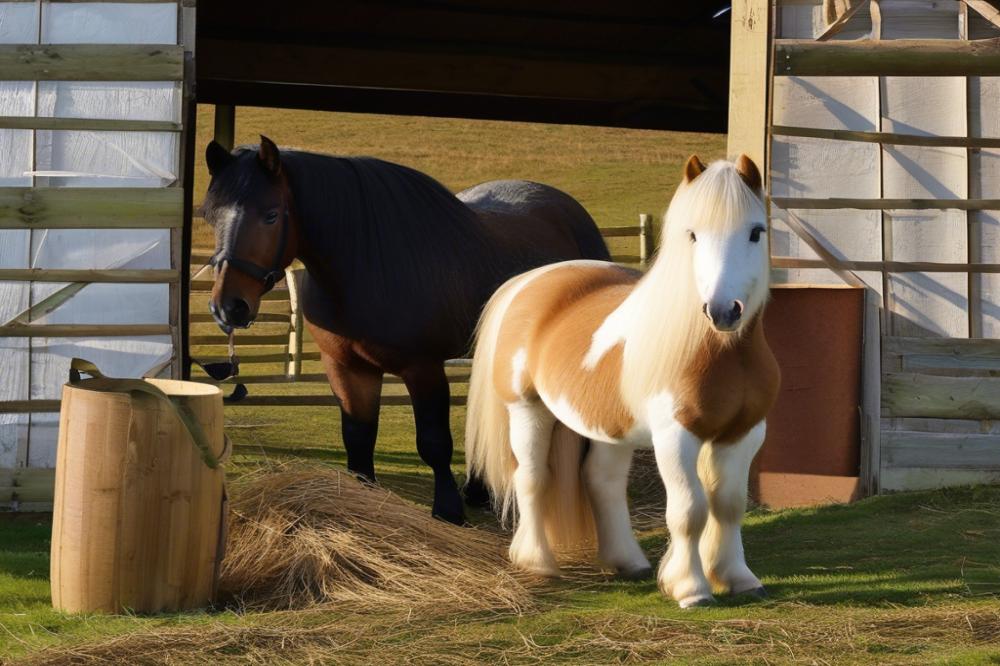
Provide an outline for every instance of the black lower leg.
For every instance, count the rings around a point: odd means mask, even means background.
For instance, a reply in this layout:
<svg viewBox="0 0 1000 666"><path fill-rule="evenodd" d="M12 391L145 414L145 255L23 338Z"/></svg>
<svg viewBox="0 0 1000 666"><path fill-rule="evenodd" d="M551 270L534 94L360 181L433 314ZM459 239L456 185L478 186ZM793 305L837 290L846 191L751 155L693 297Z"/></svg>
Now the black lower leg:
<svg viewBox="0 0 1000 666"><path fill-rule="evenodd" d="M357 420L341 410L342 420L342 435L347 455L347 464L349 471L363 477L372 483L376 482L374 466L374 453L378 427L378 421L370 423Z"/></svg>
<svg viewBox="0 0 1000 666"><path fill-rule="evenodd" d="M424 462L430 466L434 473L435 487L433 510L435 516L456 524L465 523L464 508L457 484L450 467L453 453L453 445L449 420L449 394L446 383L443 391L436 391L427 396L413 397L414 412L416 424L418 452Z"/></svg>

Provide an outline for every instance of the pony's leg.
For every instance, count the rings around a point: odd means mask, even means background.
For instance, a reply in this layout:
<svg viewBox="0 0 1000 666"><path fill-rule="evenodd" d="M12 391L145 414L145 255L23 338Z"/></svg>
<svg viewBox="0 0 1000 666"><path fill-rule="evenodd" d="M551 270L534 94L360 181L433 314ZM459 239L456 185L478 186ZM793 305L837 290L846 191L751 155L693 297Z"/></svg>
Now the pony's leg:
<svg viewBox="0 0 1000 666"><path fill-rule="evenodd" d="M401 374L411 397L416 428L416 444L419 455L434 473L434 496L432 512L435 517L460 525L465 522L464 506L450 466L453 453L453 442L450 427L450 389L444 370L443 362L427 362L408 366Z"/></svg>
<svg viewBox="0 0 1000 666"><path fill-rule="evenodd" d="M653 442L658 468L666 489L667 499L666 520L670 535L670 546L659 567L658 582L663 593L676 599L682 608L711 603L713 599L710 585L704 573L699 554L699 541L707 519L708 509L706 497L697 473L697 460L702 441L678 423L672 421L653 431Z"/></svg>
<svg viewBox="0 0 1000 666"><path fill-rule="evenodd" d="M595 518L598 535L598 557L605 564L615 568L621 576L631 579L640 579L652 576L652 569L633 533L627 501L627 486L629 470L633 453L633 447L593 441L584 462L583 471Z"/></svg>
<svg viewBox="0 0 1000 666"><path fill-rule="evenodd" d="M734 594L750 592L762 597L766 594L761 582L746 565L741 534L741 524L747 503L749 467L765 438L765 425L762 420L740 442L725 444L711 444L699 464L699 473L708 495L710 514L700 544L700 556L706 574L714 584Z"/></svg>
<svg viewBox="0 0 1000 666"><path fill-rule="evenodd" d="M358 358L338 358L322 352L321 357L331 388L341 404L341 432L347 455L347 466L349 470L364 480L375 484L374 453L377 436L383 374L382 370Z"/></svg>
<svg viewBox="0 0 1000 666"><path fill-rule="evenodd" d="M510 430L510 445L518 464L513 477L517 506L517 525L509 551L510 559L515 566L544 576L558 576L560 571L545 532L543 503L549 473L548 458L555 418L541 401L525 402L509 404Z"/></svg>

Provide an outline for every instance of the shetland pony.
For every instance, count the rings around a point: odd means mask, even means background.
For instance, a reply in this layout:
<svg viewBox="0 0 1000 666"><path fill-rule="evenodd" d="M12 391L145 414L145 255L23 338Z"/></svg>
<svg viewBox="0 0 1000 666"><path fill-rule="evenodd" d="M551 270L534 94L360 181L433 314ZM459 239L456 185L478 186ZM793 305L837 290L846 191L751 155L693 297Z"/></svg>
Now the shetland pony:
<svg viewBox="0 0 1000 666"><path fill-rule="evenodd" d="M769 264L767 225L758 168L743 154L735 163L719 161L706 168L695 155L687 161L683 180L666 213L663 244L653 267L644 275L606 262L571 261L535 269L505 283L490 300L480 321L468 401L466 454L472 473L481 474L492 491L502 517L510 516L516 505L516 527L509 553L514 565L546 576L560 573L553 551L585 543L596 534L598 559L629 579L652 575L651 567L633 534L626 499L627 478L634 447L651 445L668 495L666 519L672 542L657 571L660 589L684 608L713 602L713 586L731 592L764 595L764 588L745 563L741 535L750 464L765 437L764 417L775 400L779 383L779 369L764 337L760 317L768 296Z"/></svg>
<svg viewBox="0 0 1000 666"><path fill-rule="evenodd" d="M224 331L249 326L256 317L263 294L283 277L284 269L297 257L306 265L300 304L332 389L339 399L348 469L375 482L374 456L384 372L401 376L412 399L418 454L434 471L433 515L458 524L464 521L463 503L450 467L453 447L449 418L449 385L443 361L467 354L481 308L497 287L512 276L548 263L577 258L611 259L602 237L591 216L569 195L549 186L521 180L492 181L454 195L428 175L407 167L367 157L339 157L282 149L262 135L260 146L229 151L212 141L205 158L212 177L203 206L205 220L215 228L215 280L209 308ZM486 503L485 490L474 481L466 486L466 497L474 503Z"/></svg>

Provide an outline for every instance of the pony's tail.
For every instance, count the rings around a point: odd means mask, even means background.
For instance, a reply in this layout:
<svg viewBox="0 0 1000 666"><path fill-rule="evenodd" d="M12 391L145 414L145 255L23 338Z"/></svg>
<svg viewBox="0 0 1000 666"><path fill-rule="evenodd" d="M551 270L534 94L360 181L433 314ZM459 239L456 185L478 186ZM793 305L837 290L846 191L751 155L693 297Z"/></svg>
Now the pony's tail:
<svg viewBox="0 0 1000 666"><path fill-rule="evenodd" d="M505 314L524 281L531 278L529 273L502 286L485 306L477 331L474 357L468 392L466 422L465 452L469 476L479 476L491 491L494 507L502 523L509 524L514 515L516 504L513 478L517 465L509 441L509 414L506 403L496 390L494 381L495 351ZM582 467L589 447L588 441L557 421L553 430L548 460L550 472L543 501L545 530L551 545L557 552L581 551L596 543L596 532L590 503L582 477Z"/></svg>
<svg viewBox="0 0 1000 666"><path fill-rule="evenodd" d="M521 280L516 278L502 285L487 302L477 326L475 348L468 392L466 414L465 454L468 478L480 477L491 492L493 504L502 522L508 522L514 506L514 494L513 475L516 468L516 461L509 443L509 416L506 404L496 390L494 380L495 351L504 317Z"/></svg>

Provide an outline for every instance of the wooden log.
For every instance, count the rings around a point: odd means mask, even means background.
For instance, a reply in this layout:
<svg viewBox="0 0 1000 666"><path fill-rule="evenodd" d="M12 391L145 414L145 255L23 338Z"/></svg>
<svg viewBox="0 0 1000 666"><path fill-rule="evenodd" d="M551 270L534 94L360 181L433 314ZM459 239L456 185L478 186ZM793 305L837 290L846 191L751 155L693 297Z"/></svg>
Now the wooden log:
<svg viewBox="0 0 1000 666"><path fill-rule="evenodd" d="M798 76L991 76L1000 76L1000 38L978 40L918 39L839 41L820 43L810 40L775 40L775 76Z"/></svg>
<svg viewBox="0 0 1000 666"><path fill-rule="evenodd" d="M24 129L70 131L162 131L177 132L181 131L181 123L169 121L145 120L91 119L83 118L48 117L32 116L2 116L0 120L0 128L7 129Z"/></svg>
<svg viewBox="0 0 1000 666"><path fill-rule="evenodd" d="M34 324L30 325L16 324L8 324L0 327L0 337L56 337L133 337L170 335L172 331L170 325L160 324Z"/></svg>
<svg viewBox="0 0 1000 666"><path fill-rule="evenodd" d="M4 187L0 189L0 229L59 228L98 228L103 229L126 228L172 228L182 226L183 192L180 188L86 188Z"/></svg>
<svg viewBox="0 0 1000 666"><path fill-rule="evenodd" d="M172 283L180 280L179 271L170 269L43 269L0 269L0 281L72 282L101 283Z"/></svg>
<svg viewBox="0 0 1000 666"><path fill-rule="evenodd" d="M0 48L0 80L133 81L180 81L183 76L183 47L175 44L2 44Z"/></svg>
<svg viewBox="0 0 1000 666"><path fill-rule="evenodd" d="M936 147L995 148L1000 147L1000 138L957 136L927 136L886 132L876 132L836 129L800 127L776 125L771 128L772 135L796 137L829 139L834 140L895 145L930 146Z"/></svg>
<svg viewBox="0 0 1000 666"><path fill-rule="evenodd" d="M883 379L882 402L882 415L893 417L915 417L989 419L1000 418L1000 378L984 377L954 377L902 372L886 374Z"/></svg>
<svg viewBox="0 0 1000 666"><path fill-rule="evenodd" d="M771 203L785 209L829 210L834 209L880 210L1000 210L1000 199L906 199L884 198L877 199L772 197Z"/></svg>
<svg viewBox="0 0 1000 666"><path fill-rule="evenodd" d="M97 379L64 386L56 470L50 568L53 607L64 612L100 612L119 613L126 609L142 613L182 610L207 606L213 599L218 556L223 545L223 469L206 465L171 400L121 391L91 389ZM147 380L184 406L202 428L213 457L222 457L224 450L222 391L202 384L164 380Z"/></svg>

